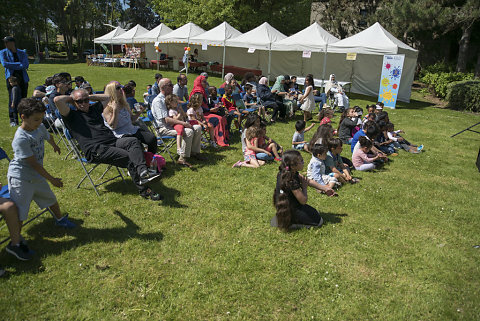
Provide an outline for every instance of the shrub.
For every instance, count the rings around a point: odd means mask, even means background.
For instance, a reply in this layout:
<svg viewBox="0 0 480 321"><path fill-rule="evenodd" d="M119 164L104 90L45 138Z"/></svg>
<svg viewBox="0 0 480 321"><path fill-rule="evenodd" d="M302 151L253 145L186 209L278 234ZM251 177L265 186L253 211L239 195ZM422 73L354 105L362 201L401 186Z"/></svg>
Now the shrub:
<svg viewBox="0 0 480 321"><path fill-rule="evenodd" d="M448 85L448 91L447 98L449 107L455 109L468 111L473 112L480 112L480 81L476 80L470 80L468 81L463 81L453 82Z"/></svg>
<svg viewBox="0 0 480 321"><path fill-rule="evenodd" d="M447 72L441 72L439 73L426 73L421 79L421 81L428 85L428 86L434 93L437 97L441 98L445 98L447 94L447 87L449 83L457 81L473 80L473 73Z"/></svg>
<svg viewBox="0 0 480 321"><path fill-rule="evenodd" d="M423 78L427 73L432 73L453 72L455 68L454 69L454 65L443 62L439 62L432 65L429 65L421 69L419 73L419 78Z"/></svg>

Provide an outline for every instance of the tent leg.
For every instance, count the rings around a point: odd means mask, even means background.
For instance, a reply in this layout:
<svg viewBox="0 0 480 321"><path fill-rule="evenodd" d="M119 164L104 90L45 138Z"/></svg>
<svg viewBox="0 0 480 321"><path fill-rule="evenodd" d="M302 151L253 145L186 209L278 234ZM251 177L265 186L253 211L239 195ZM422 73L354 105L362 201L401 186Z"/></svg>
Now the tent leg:
<svg viewBox="0 0 480 321"><path fill-rule="evenodd" d="M324 83L326 68L327 58L327 54L328 44L327 44L325 49L323 65L322 76L322 88L324 87Z"/></svg>
<svg viewBox="0 0 480 321"><path fill-rule="evenodd" d="M270 81L271 64L271 45L270 43L269 52L268 68L268 81Z"/></svg>
<svg viewBox="0 0 480 321"><path fill-rule="evenodd" d="M226 48L225 46L226 44L224 40L223 53L222 69L222 79L224 79L225 69L225 58Z"/></svg>

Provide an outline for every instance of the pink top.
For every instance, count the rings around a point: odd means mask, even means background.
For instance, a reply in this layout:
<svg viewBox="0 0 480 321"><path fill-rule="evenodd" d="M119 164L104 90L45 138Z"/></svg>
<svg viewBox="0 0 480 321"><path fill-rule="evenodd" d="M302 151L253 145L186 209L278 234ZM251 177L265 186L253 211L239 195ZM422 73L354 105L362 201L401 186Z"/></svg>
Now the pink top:
<svg viewBox="0 0 480 321"><path fill-rule="evenodd" d="M355 150L352 156L352 162L354 166L355 167L359 167L364 164L372 163L374 160L373 158L369 158L367 155L363 150L359 148L360 149Z"/></svg>

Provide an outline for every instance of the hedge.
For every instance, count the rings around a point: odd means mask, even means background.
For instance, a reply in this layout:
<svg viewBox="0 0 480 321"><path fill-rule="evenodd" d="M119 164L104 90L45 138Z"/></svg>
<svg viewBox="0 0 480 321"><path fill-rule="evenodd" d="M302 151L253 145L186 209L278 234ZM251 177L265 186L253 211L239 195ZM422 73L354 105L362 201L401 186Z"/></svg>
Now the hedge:
<svg viewBox="0 0 480 321"><path fill-rule="evenodd" d="M470 80L468 81L463 81L453 82L448 85L448 95L447 93L448 107L450 108L467 111L474 112L480 112L480 81L476 80Z"/></svg>
<svg viewBox="0 0 480 321"><path fill-rule="evenodd" d="M448 72L444 72L430 73L427 72L421 79L421 81L428 85L429 88L433 90L436 96L440 98L445 98L447 95L447 90L449 83L458 81L473 80L473 73Z"/></svg>

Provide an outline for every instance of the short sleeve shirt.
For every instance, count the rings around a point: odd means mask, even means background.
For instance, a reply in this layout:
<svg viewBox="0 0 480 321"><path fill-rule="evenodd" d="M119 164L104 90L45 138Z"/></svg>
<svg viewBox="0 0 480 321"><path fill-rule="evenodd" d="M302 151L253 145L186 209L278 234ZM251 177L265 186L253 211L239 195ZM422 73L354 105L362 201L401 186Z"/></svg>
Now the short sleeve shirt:
<svg viewBox="0 0 480 321"><path fill-rule="evenodd" d="M168 110L165 103L165 97L163 93L160 93L160 94L156 96L152 103L152 108L151 106L152 113L158 126L160 127L164 127L168 129L173 129L173 127L169 126L164 118L168 117Z"/></svg>
<svg viewBox="0 0 480 321"><path fill-rule="evenodd" d="M39 164L43 166L44 152L44 141L49 140L50 136L44 125L42 123L35 131L27 131L20 127L16 131L12 144L14 155L14 157L9 165L8 176L23 180L41 179L42 177L37 171L30 166L26 160L26 158L33 156Z"/></svg>
<svg viewBox="0 0 480 321"><path fill-rule="evenodd" d="M300 133L296 131L295 132L292 138L292 142L300 142L304 141L304 132Z"/></svg>
<svg viewBox="0 0 480 321"><path fill-rule="evenodd" d="M181 87L178 83L174 85L173 90L173 94L174 94L179 97L182 101L185 99L185 96L189 97L188 96L188 90L187 86L185 86Z"/></svg>

